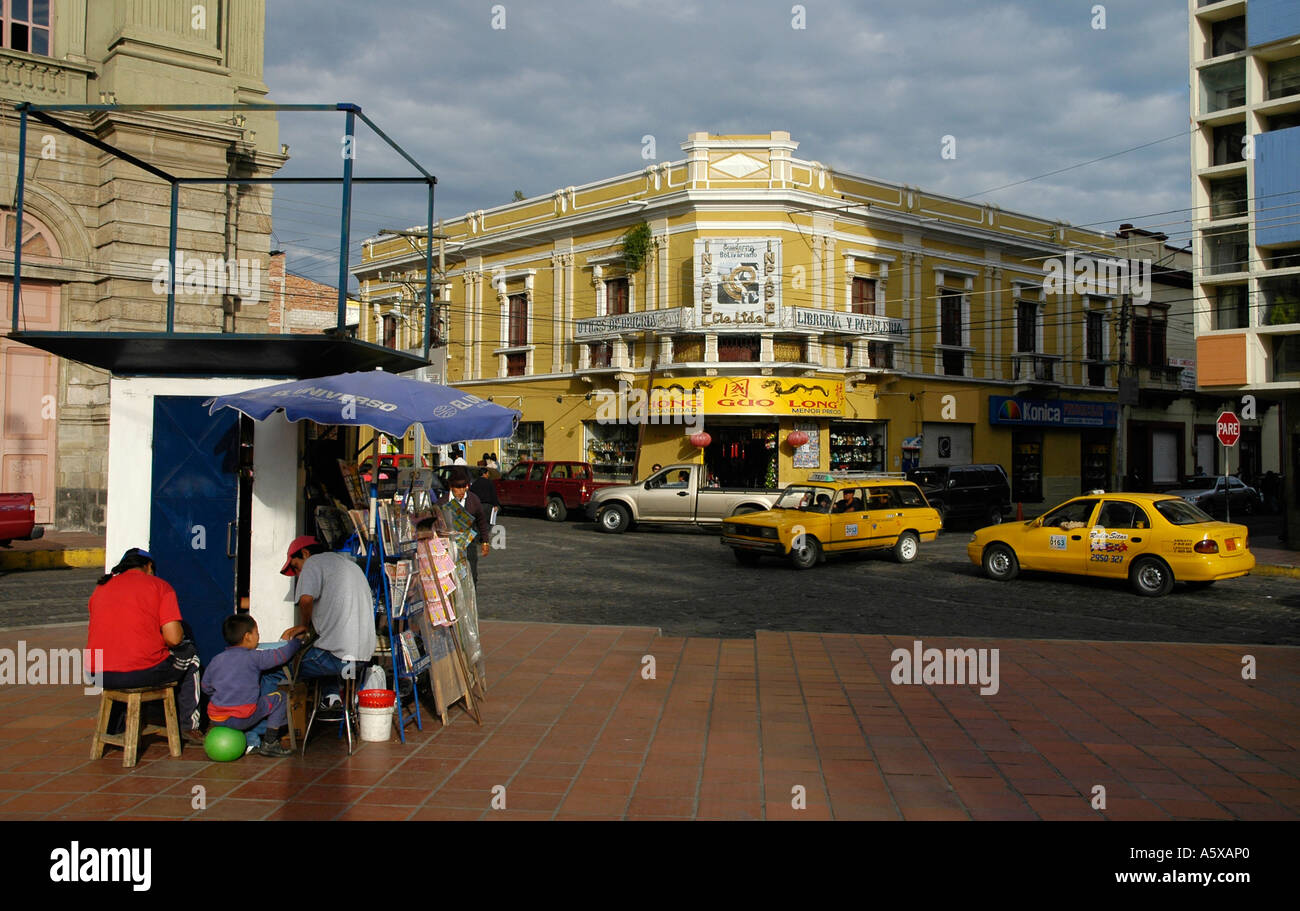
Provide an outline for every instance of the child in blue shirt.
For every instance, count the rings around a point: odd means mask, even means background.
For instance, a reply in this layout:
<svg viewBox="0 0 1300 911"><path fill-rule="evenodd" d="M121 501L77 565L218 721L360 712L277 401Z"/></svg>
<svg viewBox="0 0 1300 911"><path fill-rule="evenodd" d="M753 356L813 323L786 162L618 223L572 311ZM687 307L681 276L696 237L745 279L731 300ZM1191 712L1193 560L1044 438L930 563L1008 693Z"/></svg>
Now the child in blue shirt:
<svg viewBox="0 0 1300 911"><path fill-rule="evenodd" d="M294 637L277 649L259 650L260 635L256 621L247 614L233 614L224 619L222 633L229 647L213 659L203 672L202 691L210 696L208 715L212 723L244 731L248 741L247 752L258 751L261 756L282 758L292 754L280 744L280 739L288 720L284 694L276 689L283 676L273 671L286 663L301 646L301 639Z"/></svg>

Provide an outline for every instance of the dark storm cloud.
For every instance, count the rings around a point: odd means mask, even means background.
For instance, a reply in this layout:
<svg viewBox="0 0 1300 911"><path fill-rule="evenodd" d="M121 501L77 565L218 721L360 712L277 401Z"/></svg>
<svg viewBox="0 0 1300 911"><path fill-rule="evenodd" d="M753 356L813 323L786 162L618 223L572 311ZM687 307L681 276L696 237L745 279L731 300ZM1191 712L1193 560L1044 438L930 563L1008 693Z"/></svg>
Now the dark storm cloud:
<svg viewBox="0 0 1300 911"><path fill-rule="evenodd" d="M678 159L687 132L789 132L801 146L796 154L839 169L1109 230L1126 220L1159 225L1177 240L1187 213L1143 217L1189 205L1187 136L1014 187L993 189L1187 130L1187 25L1184 5L1143 2L877 0L869 3L805 1L805 29L793 29L792 2L625 0L562 3L271 0L268 13L265 77L275 101L353 101L439 178L436 218L505 203L516 188L530 196L643 168L642 136L655 136L658 161ZM276 238L312 274L337 253L337 190L321 194L289 187L277 191ZM342 119L282 115L281 138L293 148L286 174L338 174ZM365 189L356 198L352 237L424 222L425 204L418 190L387 192ZM362 132L359 137L357 173L404 174L404 165ZM945 161L940 154L944 136L955 138L957 158ZM505 9L505 29L492 28L497 5ZM303 260L315 253L323 259L309 269ZM1094 29L1099 5L1107 27Z"/></svg>

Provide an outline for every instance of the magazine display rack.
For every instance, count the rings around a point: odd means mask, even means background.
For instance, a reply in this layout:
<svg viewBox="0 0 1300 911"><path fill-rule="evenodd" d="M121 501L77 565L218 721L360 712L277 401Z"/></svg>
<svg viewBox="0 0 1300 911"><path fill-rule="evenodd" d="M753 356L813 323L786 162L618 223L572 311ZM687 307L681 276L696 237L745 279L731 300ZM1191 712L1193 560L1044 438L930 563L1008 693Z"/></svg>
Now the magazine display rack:
<svg viewBox="0 0 1300 911"><path fill-rule="evenodd" d="M354 525L367 531L358 543L367 557L367 573L375 592L376 611L384 611L388 634L399 736L405 743L405 728L413 721L422 730L419 696L420 677L426 677L436 712L445 726L451 721L450 706L462 700L467 714L482 723L474 691L485 692L480 648L472 670L462 643L461 617L467 614L473 618L472 640L477 647L477 611L471 582L465 591L462 580L469 581L468 562L448 521L459 519L442 507L431 507L428 493L408 487L388 502L371 497L369 515ZM430 510L435 526L430 534L415 535L416 505ZM409 694L402 694L402 681L409 681Z"/></svg>

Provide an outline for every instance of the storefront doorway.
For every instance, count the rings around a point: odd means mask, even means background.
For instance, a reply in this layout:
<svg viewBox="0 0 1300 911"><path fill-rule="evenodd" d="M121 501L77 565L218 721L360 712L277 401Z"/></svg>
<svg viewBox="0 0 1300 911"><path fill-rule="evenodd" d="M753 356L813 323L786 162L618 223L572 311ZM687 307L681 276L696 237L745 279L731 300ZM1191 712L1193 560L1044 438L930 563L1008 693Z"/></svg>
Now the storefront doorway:
<svg viewBox="0 0 1300 911"><path fill-rule="evenodd" d="M777 466L777 451L778 423L774 421L730 422L706 421L705 430L711 437L711 442L704 452L706 472L715 478L718 486L751 489L774 488L778 487Z"/></svg>
<svg viewBox="0 0 1300 911"><path fill-rule="evenodd" d="M153 419L150 529L148 548L155 559L160 575L175 588L201 659L206 662L226 648L220 632L223 619L234 611L236 603L236 555L233 550L238 519L239 414L229 410L210 417L201 396L156 396Z"/></svg>
<svg viewBox="0 0 1300 911"><path fill-rule="evenodd" d="M1110 487L1113 434L1108 431L1086 431L1081 434L1081 494L1096 489L1106 489Z"/></svg>
<svg viewBox="0 0 1300 911"><path fill-rule="evenodd" d="M1012 471L1011 475L1012 499L1019 502L1038 503L1043 501L1043 433L1035 431L1015 431L1012 438Z"/></svg>

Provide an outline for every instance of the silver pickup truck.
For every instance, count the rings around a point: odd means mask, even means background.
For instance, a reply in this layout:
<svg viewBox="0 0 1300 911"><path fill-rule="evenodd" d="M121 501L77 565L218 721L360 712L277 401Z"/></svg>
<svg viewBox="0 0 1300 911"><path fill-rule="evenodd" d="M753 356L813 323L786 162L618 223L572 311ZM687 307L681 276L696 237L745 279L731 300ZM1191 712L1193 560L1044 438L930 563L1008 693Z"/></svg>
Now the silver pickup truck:
<svg viewBox="0 0 1300 911"><path fill-rule="evenodd" d="M700 465L680 464L666 467L639 483L602 488L594 492L586 506L586 514L606 533L621 533L638 523L655 524L692 524L716 526L731 516L770 509L781 491L710 488L701 484L703 473Z"/></svg>

